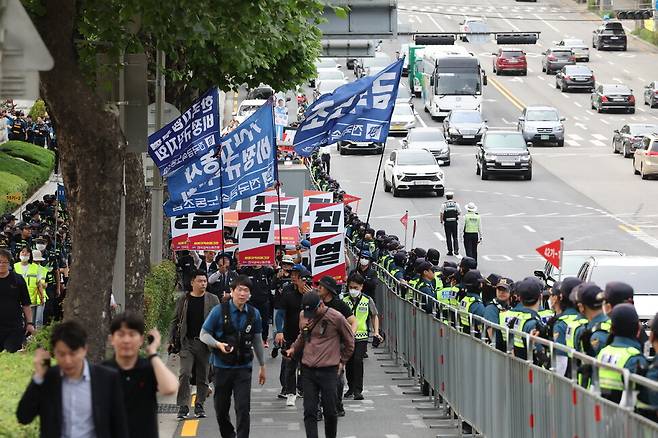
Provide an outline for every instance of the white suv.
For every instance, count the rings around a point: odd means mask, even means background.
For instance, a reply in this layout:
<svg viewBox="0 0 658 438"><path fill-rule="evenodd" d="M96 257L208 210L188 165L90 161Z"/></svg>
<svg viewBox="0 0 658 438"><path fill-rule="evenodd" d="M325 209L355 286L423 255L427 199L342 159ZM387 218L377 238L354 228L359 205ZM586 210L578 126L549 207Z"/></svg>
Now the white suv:
<svg viewBox="0 0 658 438"><path fill-rule="evenodd" d="M392 191L394 197L398 197L404 191L433 191L439 196L443 196L444 192L444 175L432 153L426 150L397 149L393 151L385 164L383 176L384 191L388 192Z"/></svg>

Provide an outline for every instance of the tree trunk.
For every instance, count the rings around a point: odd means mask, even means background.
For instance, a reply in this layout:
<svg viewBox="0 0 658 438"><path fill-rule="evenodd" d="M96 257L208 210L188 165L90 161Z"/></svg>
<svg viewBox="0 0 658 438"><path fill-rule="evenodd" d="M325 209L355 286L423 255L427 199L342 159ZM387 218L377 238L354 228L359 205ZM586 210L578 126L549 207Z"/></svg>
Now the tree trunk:
<svg viewBox="0 0 658 438"><path fill-rule="evenodd" d="M150 243L147 223L148 211L148 198L144 182L144 175L141 155L137 153L126 153L126 165L125 169L126 187L126 229L125 268L125 287L126 309L141 315L144 310L144 281L149 269L149 249Z"/></svg>
<svg viewBox="0 0 658 438"><path fill-rule="evenodd" d="M35 23L55 62L54 69L41 75L41 88L43 97L58 128L58 141L63 178L67 192L73 245L71 273L64 305L64 319L79 321L88 331L89 360L97 361L103 357L109 322L109 302L112 280L112 266L116 250L125 148L125 142L119 126L117 114L105 109L103 103L86 81L79 67L77 54L73 43L76 20L76 2L72 0L50 0L43 3L47 13L35 19Z"/></svg>

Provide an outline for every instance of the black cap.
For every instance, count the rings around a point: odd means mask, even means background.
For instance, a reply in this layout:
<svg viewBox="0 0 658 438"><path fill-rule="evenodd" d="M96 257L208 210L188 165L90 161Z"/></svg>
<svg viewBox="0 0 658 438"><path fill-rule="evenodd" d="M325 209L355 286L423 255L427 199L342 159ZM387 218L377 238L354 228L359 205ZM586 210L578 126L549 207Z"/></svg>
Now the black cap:
<svg viewBox="0 0 658 438"><path fill-rule="evenodd" d="M412 251L415 253L418 258L425 258L427 254L427 252L422 248L414 248Z"/></svg>
<svg viewBox="0 0 658 438"><path fill-rule="evenodd" d="M442 269L443 276L447 279L456 275L458 271L456 267L448 266L444 266Z"/></svg>
<svg viewBox="0 0 658 438"><path fill-rule="evenodd" d="M440 254L438 250L434 248L430 248L427 250L426 259L434 265L438 265L440 258Z"/></svg>
<svg viewBox="0 0 658 438"><path fill-rule="evenodd" d="M316 292L311 291L304 294L302 298L302 308L304 317L309 319L315 317L315 313L317 309L320 304L321 300L319 296Z"/></svg>
<svg viewBox="0 0 658 438"><path fill-rule="evenodd" d="M452 261L444 261L443 265L444 269L445 267L449 267L457 269L458 267L456 263Z"/></svg>
<svg viewBox="0 0 658 438"><path fill-rule="evenodd" d="M406 252L402 251L398 251L393 257L394 263L399 267L403 267L406 261L407 256Z"/></svg>
<svg viewBox="0 0 658 438"><path fill-rule="evenodd" d="M559 287L555 287L552 289L556 290L561 297L571 300L571 294L574 288L579 285L583 283L582 280L575 277L566 277L560 282ZM575 304L574 300L571 302Z"/></svg>
<svg viewBox="0 0 658 438"><path fill-rule="evenodd" d="M632 304L620 304L615 306L610 314L611 325L614 335L633 338L637 335L639 319L636 309Z"/></svg>
<svg viewBox="0 0 658 438"><path fill-rule="evenodd" d="M602 305L603 299L603 295L602 290L599 286L591 282L587 282L589 283L584 283L573 289L576 290L576 301L574 302L579 302L588 307L594 309L599 309Z"/></svg>
<svg viewBox="0 0 658 438"><path fill-rule="evenodd" d="M339 287L334 277L328 276L324 276L319 280L318 284L324 287L329 290L332 294L337 295L339 291Z"/></svg>
<svg viewBox="0 0 658 438"><path fill-rule="evenodd" d="M542 291L541 285L530 278L527 277L521 281L515 284L515 291L519 296L523 303L534 303L541 297Z"/></svg>
<svg viewBox="0 0 658 438"><path fill-rule="evenodd" d="M466 256L462 258L460 262L459 267L466 269L477 269L477 262L474 258Z"/></svg>
<svg viewBox="0 0 658 438"><path fill-rule="evenodd" d="M472 269L465 273L461 283L468 288L474 288L479 286L482 282L483 278L479 270Z"/></svg>
<svg viewBox="0 0 658 438"><path fill-rule="evenodd" d="M421 274L427 270L432 270L433 268L433 264L425 260L421 259L418 260L422 260L416 267L415 271L417 272L415 273Z"/></svg>
<svg viewBox="0 0 658 438"><path fill-rule="evenodd" d="M497 274L493 273L488 276L487 276L485 280L485 284L492 287L496 287L496 286L501 278L502 277Z"/></svg>
<svg viewBox="0 0 658 438"><path fill-rule="evenodd" d="M617 305L628 301L632 302L634 294L633 288L629 284L621 282L615 281L606 284L603 297L605 301L612 305L613 307Z"/></svg>

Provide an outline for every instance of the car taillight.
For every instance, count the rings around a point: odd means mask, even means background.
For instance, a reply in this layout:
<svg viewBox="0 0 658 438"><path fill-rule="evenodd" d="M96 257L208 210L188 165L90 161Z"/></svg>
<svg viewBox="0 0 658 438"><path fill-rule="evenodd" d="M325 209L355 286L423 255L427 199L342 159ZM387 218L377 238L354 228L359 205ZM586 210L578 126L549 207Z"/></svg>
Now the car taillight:
<svg viewBox="0 0 658 438"><path fill-rule="evenodd" d="M646 154L649 156L658 156L658 151L650 151Z"/></svg>
<svg viewBox="0 0 658 438"><path fill-rule="evenodd" d="M658 90L655 90L654 93L654 95L658 96Z"/></svg>
<svg viewBox="0 0 658 438"><path fill-rule="evenodd" d="M607 102L608 100L607 96L602 96L601 98L601 102Z"/></svg>
<svg viewBox="0 0 658 438"><path fill-rule="evenodd" d="M553 61L557 60L557 57L553 55L549 55L547 58L548 60Z"/></svg>
<svg viewBox="0 0 658 438"><path fill-rule="evenodd" d="M634 95L630 95L632 96L629 96L628 101L631 103L635 103L635 99Z"/></svg>

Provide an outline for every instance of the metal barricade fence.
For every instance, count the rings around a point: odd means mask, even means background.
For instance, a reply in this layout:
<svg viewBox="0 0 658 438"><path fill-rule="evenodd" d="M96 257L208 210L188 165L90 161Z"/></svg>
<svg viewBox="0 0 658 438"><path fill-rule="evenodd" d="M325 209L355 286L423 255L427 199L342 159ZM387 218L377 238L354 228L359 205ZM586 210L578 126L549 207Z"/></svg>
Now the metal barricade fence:
<svg viewBox="0 0 658 438"><path fill-rule="evenodd" d="M374 264L380 282L374 295L381 318L380 326L386 337L386 345L393 358L413 370L413 374L426 382L454 413L469 423L483 436L495 438L517 438L627 437L658 438L658 425L634 412L635 398L640 386L658 392L658 383L587 356L562 345L490 322L476 315L468 314L470 333L464 333L459 320L459 309L445 305L396 280L381 266ZM578 363L592 366L592 383L588 389L579 385L576 371L571 379L557 374L553 370L534 365L536 347L541 345L554 365L558 350L568 355L572 370L577 370ZM598 385L598 372L604 368L621 372L625 388L621 403L617 404L602 397ZM523 337L528 353L528 360L515 357L511 347L514 337ZM486 335L489 328L502 334L508 345L508 351L499 351ZM348 258L354 260L355 254L348 247Z"/></svg>

